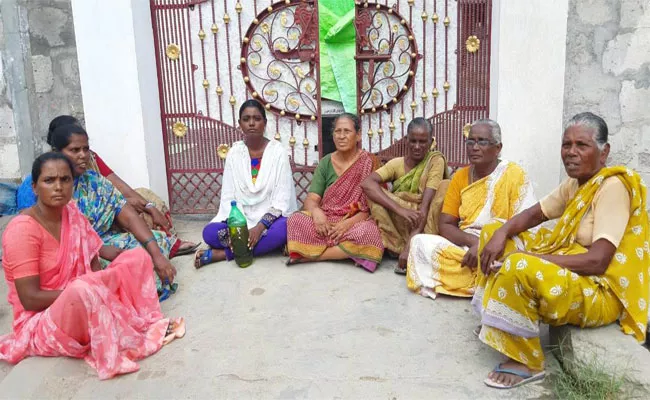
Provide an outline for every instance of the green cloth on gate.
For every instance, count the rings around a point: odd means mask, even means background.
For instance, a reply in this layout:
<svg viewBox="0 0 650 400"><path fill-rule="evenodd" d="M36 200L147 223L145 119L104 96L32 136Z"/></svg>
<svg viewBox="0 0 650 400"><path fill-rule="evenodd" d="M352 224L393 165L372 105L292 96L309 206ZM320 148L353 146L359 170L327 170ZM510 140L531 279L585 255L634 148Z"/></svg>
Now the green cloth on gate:
<svg viewBox="0 0 650 400"><path fill-rule="evenodd" d="M356 55L356 33L354 24L355 10L354 0L318 0L320 60L321 97L342 102L346 112L357 113L357 86L355 53Z"/></svg>
<svg viewBox="0 0 650 400"><path fill-rule="evenodd" d="M420 180L425 168L433 154L432 152L429 152L425 158L406 174L400 178L396 180L393 184L393 192L396 193L400 192L417 193L419 188Z"/></svg>

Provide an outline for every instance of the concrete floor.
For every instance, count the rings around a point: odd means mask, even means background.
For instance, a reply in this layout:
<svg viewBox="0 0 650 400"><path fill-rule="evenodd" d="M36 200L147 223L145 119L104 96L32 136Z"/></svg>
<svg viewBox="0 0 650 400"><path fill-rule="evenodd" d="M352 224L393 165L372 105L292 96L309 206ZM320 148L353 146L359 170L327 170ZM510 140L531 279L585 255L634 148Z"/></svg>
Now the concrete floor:
<svg viewBox="0 0 650 400"><path fill-rule="evenodd" d="M217 263L195 271L191 257L175 258L180 291L162 304L163 313L172 316L186 316L188 334L140 363L141 371L106 381L100 381L93 370L80 360L60 358L28 358L14 367L0 361L0 398L171 398L302 399L431 399L550 398L549 383L531 384L508 392L488 388L482 383L486 375L502 357L480 342L471 332L478 323L467 300L442 298L433 301L408 292L403 278L392 273L394 261L386 260L374 275L346 263L324 263L286 267L282 255L258 259L249 269L240 269L233 263ZM200 240L204 221L182 218L175 223L182 238ZM11 308L3 299L0 308L0 332L10 332ZM6 297L6 285L1 285L1 299Z"/></svg>

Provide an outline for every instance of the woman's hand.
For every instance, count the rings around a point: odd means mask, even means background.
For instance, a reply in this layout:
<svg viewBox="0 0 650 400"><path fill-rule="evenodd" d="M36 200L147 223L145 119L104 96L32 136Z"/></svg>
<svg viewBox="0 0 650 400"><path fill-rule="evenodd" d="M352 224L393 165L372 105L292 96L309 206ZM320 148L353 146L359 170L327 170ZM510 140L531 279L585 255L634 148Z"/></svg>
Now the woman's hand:
<svg viewBox="0 0 650 400"><path fill-rule="evenodd" d="M146 206L148 203L145 199L140 196L135 195L130 197L126 197L126 199L127 203L133 207L138 213L141 213L146 212Z"/></svg>
<svg viewBox="0 0 650 400"><path fill-rule="evenodd" d="M100 259L99 261L99 256L95 256L91 261L91 270L94 272L100 271L102 269Z"/></svg>
<svg viewBox="0 0 650 400"><path fill-rule="evenodd" d="M262 223L258 223L256 226L249 230L249 235L248 246L250 250L254 249L255 245L256 246L260 239L263 233L266 228Z"/></svg>
<svg viewBox="0 0 650 400"><path fill-rule="evenodd" d="M506 235L502 229L498 229L492 236L492 237L488 242L483 249L481 253L481 268L482 272L486 275L488 274L493 263L501 258L505 249L507 239Z"/></svg>
<svg viewBox="0 0 650 400"><path fill-rule="evenodd" d="M155 229L164 231L168 235L172 234L170 231L172 227L170 219L165 216L164 214L154 207L149 207L144 210L151 216L154 228Z"/></svg>
<svg viewBox="0 0 650 400"><path fill-rule="evenodd" d="M336 244L338 244L340 240L346 232L350 229L353 224L349 219L345 219L338 222L331 227L329 231L329 239Z"/></svg>
<svg viewBox="0 0 650 400"><path fill-rule="evenodd" d="M118 248L114 246L109 246L105 245L100 248L99 253L99 257L109 261L112 261L120 255L124 250Z"/></svg>
<svg viewBox="0 0 650 400"><path fill-rule="evenodd" d="M154 269L163 284L169 284L173 283L175 277L177 272L175 268L168 259L160 255L154 262Z"/></svg>
<svg viewBox="0 0 650 400"><path fill-rule="evenodd" d="M319 208L317 208L312 211L312 218L314 222L315 228L318 234L323 237L327 237L330 233L331 227L324 212Z"/></svg>
<svg viewBox="0 0 650 400"><path fill-rule="evenodd" d="M419 223L423 217L419 210L413 210L401 207L400 206L398 213L401 217L405 219L412 227L417 227Z"/></svg>
<svg viewBox="0 0 650 400"><path fill-rule="evenodd" d="M465 254L461 263L462 266L466 266L472 269L476 269L478 265L478 244L474 244L476 245L471 246Z"/></svg>

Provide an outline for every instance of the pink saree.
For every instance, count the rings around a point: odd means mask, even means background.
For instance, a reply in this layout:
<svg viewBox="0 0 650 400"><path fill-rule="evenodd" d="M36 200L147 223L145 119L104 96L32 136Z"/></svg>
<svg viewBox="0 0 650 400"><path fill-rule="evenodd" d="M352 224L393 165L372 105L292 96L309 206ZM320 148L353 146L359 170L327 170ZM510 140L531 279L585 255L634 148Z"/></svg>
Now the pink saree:
<svg viewBox="0 0 650 400"><path fill-rule="evenodd" d="M320 236L316 231L312 216L308 213L303 211L293 214L288 218L287 225L288 250L292 258L318 258L327 248L337 246L350 256L356 263L373 273L382 257L384 248L378 227L371 218L354 224L336 244L327 237ZM369 153L363 150L355 163L351 166L330 186L326 190L321 201L321 208L327 217L329 222L333 224L353 216L359 212L369 212L369 207L360 183L373 172L373 161Z"/></svg>
<svg viewBox="0 0 650 400"><path fill-rule="evenodd" d="M160 349L169 321L161 313L153 278L151 257L141 248L123 252L103 271L91 272L90 264L102 245L102 241L72 201L64 209L59 246L54 267L43 270L46 261L40 260L40 285L43 290L63 290L51 306L41 312L25 311L19 299L14 282L12 265L17 265L27 256L20 253L16 240L9 237L22 236L17 226L13 230L11 221L3 237L3 248L6 262L5 271L9 291L8 298L14 309L13 332L0 337L0 358L14 364L29 356L64 356L83 359L91 366L96 369L100 379L109 379L116 375L137 371L139 367L136 361L152 354ZM19 215L14 220L25 222L26 215Z"/></svg>

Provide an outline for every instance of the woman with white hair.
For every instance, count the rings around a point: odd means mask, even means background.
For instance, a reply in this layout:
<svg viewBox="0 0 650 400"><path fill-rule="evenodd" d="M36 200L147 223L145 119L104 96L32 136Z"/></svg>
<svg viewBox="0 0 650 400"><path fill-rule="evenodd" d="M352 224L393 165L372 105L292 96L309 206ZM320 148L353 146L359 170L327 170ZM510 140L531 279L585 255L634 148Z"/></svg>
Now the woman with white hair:
<svg viewBox="0 0 650 400"><path fill-rule="evenodd" d="M509 358L490 372L485 382L489 387L510 388L544 377L544 357L539 336L539 322L555 326L570 324L582 327L596 327L619 321L623 332L632 335L641 343L646 337L648 306L649 229L646 208L646 187L637 173L626 167L606 167L609 150L607 125L603 119L591 113L580 113L570 120L562 136L561 156L568 178L542 200L505 223L496 223L485 226L480 235L480 269L477 289L472 304L481 317L480 340ZM552 218L558 221L552 231L542 228L535 234L528 230Z"/></svg>
<svg viewBox="0 0 650 400"><path fill-rule="evenodd" d="M506 220L535 203L532 187L524 170L518 164L500 159L499 155L502 147L500 127L496 122L488 119L482 119L473 123L465 143L470 166L459 169L453 176L446 193L438 223L438 235L422 234L414 236L411 241L407 265L407 285L411 290L424 296L434 298L439 294L463 297L472 297L474 293L478 260L479 233L484 225L496 219Z"/></svg>

